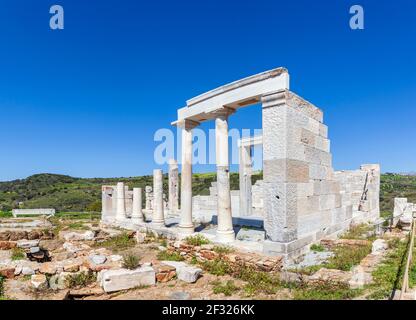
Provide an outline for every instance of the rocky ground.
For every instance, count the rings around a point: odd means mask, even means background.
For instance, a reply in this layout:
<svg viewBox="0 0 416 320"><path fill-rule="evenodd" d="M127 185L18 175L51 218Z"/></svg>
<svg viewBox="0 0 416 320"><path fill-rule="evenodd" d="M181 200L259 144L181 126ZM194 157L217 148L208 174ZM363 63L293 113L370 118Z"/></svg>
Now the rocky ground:
<svg viewBox="0 0 416 320"><path fill-rule="evenodd" d="M296 263L283 268L282 260L244 252L237 252L233 249L214 245L202 237L194 237L181 241L169 241L151 233L138 233L102 227L94 220L78 220L61 218L39 219L8 218L0 220L0 276L3 280L0 289L0 296L4 299L58 299L100 299L104 300L131 299L296 299L350 299L368 298L371 294L371 287L374 282L373 275L391 251L396 249L390 245L391 240L406 241L406 233L398 231L388 233L379 239L365 230L353 239L323 240Z"/></svg>

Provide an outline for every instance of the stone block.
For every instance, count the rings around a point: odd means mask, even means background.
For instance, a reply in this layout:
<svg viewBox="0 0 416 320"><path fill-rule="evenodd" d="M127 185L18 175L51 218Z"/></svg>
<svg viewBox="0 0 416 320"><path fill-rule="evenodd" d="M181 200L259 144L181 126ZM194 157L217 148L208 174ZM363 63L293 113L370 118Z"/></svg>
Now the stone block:
<svg viewBox="0 0 416 320"><path fill-rule="evenodd" d="M264 229L265 227L267 237L274 241L288 242L296 239L297 217L297 184L285 183L264 183L264 200L265 210Z"/></svg>
<svg viewBox="0 0 416 320"><path fill-rule="evenodd" d="M187 265L187 264L183 262L169 261L162 261L161 264L162 265L173 267L177 270L176 271L178 279L189 283L193 283L197 281L198 277L202 274L202 269Z"/></svg>
<svg viewBox="0 0 416 320"><path fill-rule="evenodd" d="M310 182L306 183L298 183L297 186L297 196L300 197L304 197L313 196L314 194L314 184L313 182Z"/></svg>
<svg viewBox="0 0 416 320"><path fill-rule="evenodd" d="M310 179L319 180L328 180L330 177L330 167L320 165L316 164L310 164L309 167L309 175Z"/></svg>
<svg viewBox="0 0 416 320"><path fill-rule="evenodd" d="M101 285L106 293L113 292L130 289L141 286L150 286L155 285L156 278L155 277L155 270L151 267L142 267L135 270L120 269L112 270L108 270L102 271L101 276Z"/></svg>
<svg viewBox="0 0 416 320"><path fill-rule="evenodd" d="M321 215L319 212L312 214L299 216L298 223L298 237L301 237L315 232L315 233L319 231L321 227Z"/></svg>
<svg viewBox="0 0 416 320"><path fill-rule="evenodd" d="M330 152L330 143L329 139L324 138L320 136L317 136L315 140L315 148L326 152Z"/></svg>
<svg viewBox="0 0 416 320"><path fill-rule="evenodd" d="M301 131L301 142L306 145L310 146L314 146L315 144L315 138L316 134L308 130L302 128Z"/></svg>
<svg viewBox="0 0 416 320"><path fill-rule="evenodd" d="M307 197L297 198L297 210L298 216L302 216L310 214L316 212L320 210L320 197L318 196L311 196Z"/></svg>
<svg viewBox="0 0 416 320"><path fill-rule="evenodd" d="M39 244L40 240L38 239L36 240L18 240L17 243L17 247L19 248L26 249L30 249L32 247L37 247Z"/></svg>
<svg viewBox="0 0 416 320"><path fill-rule="evenodd" d="M43 290L48 288L48 281L45 275L43 274L39 274L37 275L32 275L31 279L30 281L33 288L37 290Z"/></svg>
<svg viewBox="0 0 416 320"><path fill-rule="evenodd" d="M328 126L324 125L326 124L320 123L319 126L319 135L324 138L328 138Z"/></svg>
<svg viewBox="0 0 416 320"><path fill-rule="evenodd" d="M238 240L249 241L260 242L265 240L265 231L249 229L243 229L243 228L239 230L236 236L237 241Z"/></svg>
<svg viewBox="0 0 416 320"><path fill-rule="evenodd" d="M287 159L276 159L272 160L264 160L264 182L274 182L297 183L309 183L309 167L308 163L302 161Z"/></svg>
<svg viewBox="0 0 416 320"><path fill-rule="evenodd" d="M325 210L334 209L335 207L335 198L336 198L335 194L326 194L319 196L319 206L320 210Z"/></svg>

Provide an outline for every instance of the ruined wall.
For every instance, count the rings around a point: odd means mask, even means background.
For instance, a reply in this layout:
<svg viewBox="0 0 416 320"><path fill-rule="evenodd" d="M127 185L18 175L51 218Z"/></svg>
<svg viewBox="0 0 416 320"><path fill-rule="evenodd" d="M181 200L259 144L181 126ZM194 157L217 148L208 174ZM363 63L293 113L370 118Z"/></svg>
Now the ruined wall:
<svg viewBox="0 0 416 320"><path fill-rule="evenodd" d="M102 220L109 222L114 221L116 217L117 205L117 201L116 197L117 193L117 186L102 186ZM132 212L133 198L133 191L129 190L127 186L125 188L125 203L126 213L127 217L131 217Z"/></svg>
<svg viewBox="0 0 416 320"><path fill-rule="evenodd" d="M380 213L379 204L380 182L380 165L362 165L359 170L338 171L334 172L334 177L340 184L341 202L343 206L347 206L352 205L352 215L354 222L358 223L363 221L374 220L378 218Z"/></svg>

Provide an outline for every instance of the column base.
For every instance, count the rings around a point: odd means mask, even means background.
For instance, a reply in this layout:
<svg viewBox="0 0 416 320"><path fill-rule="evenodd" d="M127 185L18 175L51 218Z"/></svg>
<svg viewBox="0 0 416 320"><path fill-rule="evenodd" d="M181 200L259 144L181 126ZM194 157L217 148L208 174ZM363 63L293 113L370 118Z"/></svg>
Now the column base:
<svg viewBox="0 0 416 320"><path fill-rule="evenodd" d="M155 220L151 222L153 226L154 225L156 227L165 227L165 221L163 220Z"/></svg>
<svg viewBox="0 0 416 320"><path fill-rule="evenodd" d="M138 218L132 218L131 220L133 224L143 224L145 223L144 219Z"/></svg>
<svg viewBox="0 0 416 320"><path fill-rule="evenodd" d="M116 216L116 221L123 221L127 218L125 216Z"/></svg>
<svg viewBox="0 0 416 320"><path fill-rule="evenodd" d="M229 243L235 241L235 234L233 230L229 231L221 231L217 230L216 236L217 234L216 241L223 243Z"/></svg>
<svg viewBox="0 0 416 320"><path fill-rule="evenodd" d="M195 228L193 224L189 224L191 225L179 225L179 231L181 234L190 235L194 233L195 232Z"/></svg>

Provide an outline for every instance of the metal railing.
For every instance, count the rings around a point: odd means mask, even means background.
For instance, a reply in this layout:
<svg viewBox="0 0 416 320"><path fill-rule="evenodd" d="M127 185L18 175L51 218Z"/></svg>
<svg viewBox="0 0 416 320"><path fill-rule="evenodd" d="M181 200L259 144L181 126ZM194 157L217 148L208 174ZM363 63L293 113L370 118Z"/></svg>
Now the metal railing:
<svg viewBox="0 0 416 320"><path fill-rule="evenodd" d="M409 290L409 273L410 267L412 263L414 246L414 242L416 226L416 222L415 224L416 219L412 219L412 225L410 234L410 238L409 242L407 259L404 273L401 291L400 296L400 300L404 300L404 296Z"/></svg>

